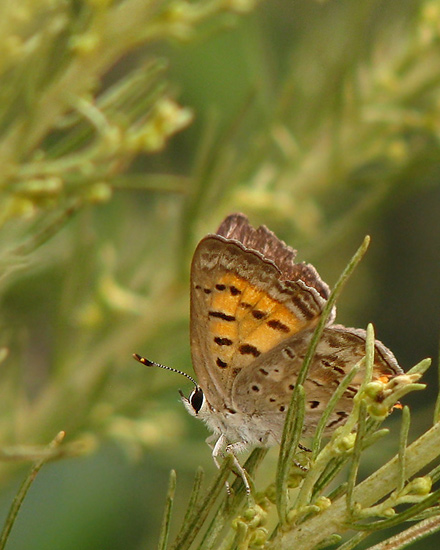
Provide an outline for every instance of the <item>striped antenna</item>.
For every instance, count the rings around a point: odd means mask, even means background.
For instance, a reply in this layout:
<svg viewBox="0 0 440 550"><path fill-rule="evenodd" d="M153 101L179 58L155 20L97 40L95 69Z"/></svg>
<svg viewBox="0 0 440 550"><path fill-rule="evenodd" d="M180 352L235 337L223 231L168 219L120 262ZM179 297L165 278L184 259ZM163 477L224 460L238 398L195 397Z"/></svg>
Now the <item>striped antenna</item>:
<svg viewBox="0 0 440 550"><path fill-rule="evenodd" d="M134 353L133 358L144 365L148 367L158 367L181 375L187 378L194 384L197 389L198 385L194 379L188 374L184 372L174 368L166 366L156 362L148 360L144 357Z"/></svg>

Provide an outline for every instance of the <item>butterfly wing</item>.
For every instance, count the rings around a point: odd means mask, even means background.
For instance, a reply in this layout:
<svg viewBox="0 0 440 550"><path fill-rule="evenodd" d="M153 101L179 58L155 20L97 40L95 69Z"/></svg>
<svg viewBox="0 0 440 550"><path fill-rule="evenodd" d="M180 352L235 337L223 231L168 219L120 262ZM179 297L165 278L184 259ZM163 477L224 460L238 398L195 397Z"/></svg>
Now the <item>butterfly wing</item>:
<svg viewBox="0 0 440 550"><path fill-rule="evenodd" d="M329 294L329 288L320 278L313 266L294 262L296 252L281 241L264 226L254 229L243 215L235 214L226 218L215 235L209 235L200 242L194 254L191 272L191 344L193 367L210 405L219 410L231 406L231 392L234 381L241 371L246 370L258 358L292 336L316 325Z"/></svg>
<svg viewBox="0 0 440 550"><path fill-rule="evenodd" d="M268 431L280 434L286 413L296 381L313 334L313 330L306 330L282 343L261 358L255 360L253 364L238 375L234 383L232 394L233 399L232 406L247 415L264 417ZM306 396L306 408L305 435L312 434L331 397L343 378L360 359L365 356L366 334L364 330L347 328L341 325L333 325L324 329L322 337L318 345L304 385ZM361 368L339 401L327 424L327 429L333 428L342 423L352 409L353 399L363 379L364 373ZM373 380L383 376L390 378L403 372L392 353L380 341L376 340L373 374Z"/></svg>

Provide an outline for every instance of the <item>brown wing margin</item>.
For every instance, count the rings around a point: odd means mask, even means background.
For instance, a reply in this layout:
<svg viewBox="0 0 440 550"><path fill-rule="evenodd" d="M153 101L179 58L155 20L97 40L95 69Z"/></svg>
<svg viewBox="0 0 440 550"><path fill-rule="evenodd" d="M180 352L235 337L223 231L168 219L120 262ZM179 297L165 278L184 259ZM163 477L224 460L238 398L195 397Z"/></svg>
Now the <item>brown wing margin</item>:
<svg viewBox="0 0 440 550"><path fill-rule="evenodd" d="M254 251L260 255L264 260L273 262L280 272L280 279L293 281L302 280L307 286L315 288L324 299L328 299L330 292L328 285L322 280L316 270L312 265L304 263L295 263L297 251L289 246L265 226L260 226L256 228L249 224L248 218L244 214L238 213L227 216L217 230L217 235L236 241L242 244L244 248Z"/></svg>

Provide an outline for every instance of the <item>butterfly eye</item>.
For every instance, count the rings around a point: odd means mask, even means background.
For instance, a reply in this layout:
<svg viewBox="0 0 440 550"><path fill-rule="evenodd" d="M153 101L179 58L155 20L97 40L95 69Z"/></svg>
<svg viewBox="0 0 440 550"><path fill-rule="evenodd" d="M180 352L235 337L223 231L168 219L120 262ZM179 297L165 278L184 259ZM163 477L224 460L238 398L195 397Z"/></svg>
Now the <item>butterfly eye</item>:
<svg viewBox="0 0 440 550"><path fill-rule="evenodd" d="M204 397L203 390L199 387L197 387L190 395L188 400L196 413L198 413L200 410L202 406L204 401Z"/></svg>

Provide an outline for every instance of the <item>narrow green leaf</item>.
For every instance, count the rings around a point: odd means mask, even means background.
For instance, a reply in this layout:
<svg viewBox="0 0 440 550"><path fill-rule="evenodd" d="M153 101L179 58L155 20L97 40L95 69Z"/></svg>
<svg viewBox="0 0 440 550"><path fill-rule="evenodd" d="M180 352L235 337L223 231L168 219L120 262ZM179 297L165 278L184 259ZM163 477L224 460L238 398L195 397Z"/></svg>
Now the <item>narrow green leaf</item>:
<svg viewBox="0 0 440 550"><path fill-rule="evenodd" d="M232 485L232 496L227 496L225 490L225 498L214 513L213 518L199 545L199 550L210 550L218 546L220 539L224 539L223 530L225 526L237 513L246 495L245 489L241 478L237 478ZM268 450L263 448L255 448L244 465L246 471L250 476L256 470L266 455ZM227 545L226 538L223 542Z"/></svg>
<svg viewBox="0 0 440 550"><path fill-rule="evenodd" d="M437 503L440 497L440 489L438 489L430 494L420 502L413 505L389 519L379 520L378 521L366 524L347 522L347 527L361 531L377 531L398 525L404 521L408 521L418 514L429 508L433 504Z"/></svg>
<svg viewBox="0 0 440 550"><path fill-rule="evenodd" d="M363 540L368 536L370 535L370 533L364 532L358 532L352 537L343 544L337 548L339 549L337 550L352 550Z"/></svg>
<svg viewBox="0 0 440 550"><path fill-rule="evenodd" d="M0 536L0 550L4 550L6 544L13 526L27 493L40 470L45 463L52 457L49 454L35 463L31 470L19 489L12 503L7 517ZM59 446L65 437L65 432L61 431L57 435L48 446L48 449L53 449Z"/></svg>
<svg viewBox="0 0 440 550"><path fill-rule="evenodd" d="M435 423L439 422L440 418L440 344L439 346L439 354L437 364L438 364L437 377L437 386L438 384L437 396L434 411L434 423Z"/></svg>
<svg viewBox="0 0 440 550"><path fill-rule="evenodd" d="M364 402L360 402L360 406L356 436L348 478L347 484L346 501L347 513L350 514L352 507L352 497L357 478L361 455L363 440L365 433L365 428L367 412L366 406Z"/></svg>
<svg viewBox="0 0 440 550"><path fill-rule="evenodd" d="M174 499L176 484L176 474L175 470L171 470L170 475L165 508L164 510L161 528L158 546L158 550L166 550L169 534L170 524L172 509Z"/></svg>
<svg viewBox="0 0 440 550"><path fill-rule="evenodd" d="M440 529L440 517L437 515L436 517L427 519L412 526L398 534L385 540L378 544L371 547L369 550L402 550L412 545L416 542L439 531ZM337 550L346 550L341 548Z"/></svg>
<svg viewBox="0 0 440 550"><path fill-rule="evenodd" d="M193 508L192 514L187 518L171 547L174 550L186 550L191 545L201 528L221 491L226 491L225 487L225 483L230 471L230 459L226 457L218 474L208 488L205 494Z"/></svg>
<svg viewBox="0 0 440 550"><path fill-rule="evenodd" d="M322 437L328 420L336 405L351 382L359 370L361 365L365 362L363 358L359 363L354 366L351 370L344 378L332 396L318 423L312 443L312 460L316 459L320 449Z"/></svg>
<svg viewBox="0 0 440 550"><path fill-rule="evenodd" d="M197 501L198 500L204 476L204 472L203 468L199 467L196 472L196 473L192 490L189 500L187 508L183 522L184 525L192 514Z"/></svg>
<svg viewBox="0 0 440 550"><path fill-rule="evenodd" d="M286 523L287 506L288 500L287 485L289 474L302 432L303 428L305 409L305 394L303 386L297 384L295 388L295 399L289 408L296 412L295 416L290 415L288 420L285 424L284 432L286 435L286 443L283 449L284 453L280 451L280 457L278 463L276 482L276 499L279 518L282 524Z"/></svg>
<svg viewBox="0 0 440 550"><path fill-rule="evenodd" d="M363 242L354 255L344 270L330 295L314 333L310 344L306 353L302 367L299 374L286 417L280 449L276 480L277 494L277 506L279 518L282 525L286 523L287 497L287 486L288 472L291 466L296 450L296 445L293 437L298 435L299 423L298 421L300 412L299 407L300 400L299 395L302 390L303 384L307 376L313 357L323 331L332 312L334 305L342 290L355 268L359 263L367 250L370 240L369 236L366 236Z"/></svg>
<svg viewBox="0 0 440 550"><path fill-rule="evenodd" d="M409 429L410 425L410 410L408 406L404 406L402 413L401 427L400 431L399 448L399 482L397 487L397 491L401 491L403 488L407 479L406 472L406 450L407 446Z"/></svg>

